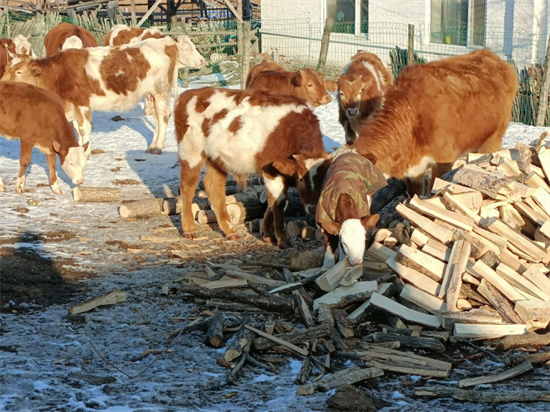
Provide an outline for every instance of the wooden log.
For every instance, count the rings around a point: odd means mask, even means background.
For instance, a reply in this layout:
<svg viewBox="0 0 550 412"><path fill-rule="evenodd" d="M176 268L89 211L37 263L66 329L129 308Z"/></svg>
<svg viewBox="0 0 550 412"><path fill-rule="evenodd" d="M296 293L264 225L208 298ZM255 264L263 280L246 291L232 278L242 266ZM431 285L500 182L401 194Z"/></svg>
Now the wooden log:
<svg viewBox="0 0 550 412"><path fill-rule="evenodd" d="M422 229L425 233L434 238L438 240L444 244L449 243L452 239L452 232L448 230L437 225L429 219L419 214L413 210L402 204L399 204L396 208L397 212L406 219L413 223L418 227Z"/></svg>
<svg viewBox="0 0 550 412"><path fill-rule="evenodd" d="M315 325L315 321L309 309L309 306L302 294L308 295L307 292L303 291L303 294L297 290L293 290L292 293L296 308L297 308L303 323L307 328L314 327ZM283 271L285 278L286 282L293 282L294 279L289 269L284 267Z"/></svg>
<svg viewBox="0 0 550 412"><path fill-rule="evenodd" d="M500 325L504 322L498 312L492 310L488 311L482 307L478 309L473 309L467 312L452 312L443 313L443 327L447 330L453 330L456 323L467 324L493 324Z"/></svg>
<svg viewBox="0 0 550 412"><path fill-rule="evenodd" d="M524 273L523 271L523 276L536 286L543 292L548 295L550 295L550 280L545 274L544 276L543 272L537 267L533 265L528 268Z"/></svg>
<svg viewBox="0 0 550 412"><path fill-rule="evenodd" d="M87 312L92 310L100 306L111 305L122 302L126 301L126 291L114 290L102 296L93 298L83 303L77 305L71 306L68 310L68 314L77 314Z"/></svg>
<svg viewBox="0 0 550 412"><path fill-rule="evenodd" d="M232 341L228 345L224 355L224 359L228 362L231 362L235 359L242 355L243 351L245 347L251 339L255 336L253 332L243 327L237 333Z"/></svg>
<svg viewBox="0 0 550 412"><path fill-rule="evenodd" d="M490 391L486 389L476 390L470 390L458 389L440 386L441 387L418 387L414 389L414 395L420 397L452 398L459 401L488 404L495 403L501 403L510 404L528 402L550 402L550 391L536 391L516 390L518 391L508 390L505 391L499 390Z"/></svg>
<svg viewBox="0 0 550 412"><path fill-rule="evenodd" d="M288 235L289 236L293 238L299 237L301 232L301 229L305 226L305 222L301 221L289 221L286 225L286 231Z"/></svg>
<svg viewBox="0 0 550 412"><path fill-rule="evenodd" d="M261 233L263 224L263 219L254 219L248 222L248 229L250 233Z"/></svg>
<svg viewBox="0 0 550 412"><path fill-rule="evenodd" d="M446 265L442 262L418 250L416 250L406 245L401 245L396 256L395 261L419 272L427 276L436 281L441 280L446 270Z"/></svg>
<svg viewBox="0 0 550 412"><path fill-rule="evenodd" d="M367 281L365 282L358 282L349 287L343 286L339 287L315 300L313 306L314 310L316 310L322 305L326 305L330 307L340 307L359 301L366 301L372 294L378 290L378 285L376 281Z"/></svg>
<svg viewBox="0 0 550 412"><path fill-rule="evenodd" d="M181 198L170 198L164 199L162 207L162 213L166 215L173 215L180 214L182 210L181 203ZM210 203L208 199L194 196L192 206L193 217L196 218L196 215L199 210L210 210Z"/></svg>
<svg viewBox="0 0 550 412"><path fill-rule="evenodd" d="M438 378L448 378L448 372L427 367L423 367L419 366L412 367L404 365L400 365L390 364L385 363L376 361L367 361L366 364L368 366L375 367L388 372L400 373L418 376L422 376Z"/></svg>
<svg viewBox="0 0 550 412"><path fill-rule="evenodd" d="M313 366L312 363L309 358L305 358L303 361L301 369L294 381L294 384L298 385L302 385L306 384L313 370Z"/></svg>
<svg viewBox="0 0 550 412"><path fill-rule="evenodd" d="M330 329L328 325L325 324L303 330L297 330L286 333L268 337L267 334L262 333L258 333L261 337L255 338L253 345L254 349L259 350L266 350L278 345L282 345L288 347L286 344L294 345L303 343L329 335ZM297 352L307 356L307 351L301 349L302 352ZM253 331L257 333L254 329Z"/></svg>
<svg viewBox="0 0 550 412"><path fill-rule="evenodd" d="M298 395L305 396L314 394L317 389L321 383L321 381L317 381L312 383L312 384L301 386L296 389L296 394ZM360 370L360 367L350 367L352 368L347 368L336 372L332 374L323 380L325 384L333 379L338 379L343 376Z"/></svg>
<svg viewBox="0 0 550 412"><path fill-rule="evenodd" d="M435 296L437 296L440 289L440 285L437 282L430 278L413 269L411 269L399 263L395 262L395 258L389 258L386 262L390 268L394 270L400 277L418 288Z"/></svg>
<svg viewBox="0 0 550 412"><path fill-rule="evenodd" d="M438 331L420 331L412 329L406 328L396 328L381 324L378 326L381 327L384 333L390 333L399 335L410 336L416 336L426 338L433 338L438 340L444 342L448 341L450 333L446 331L442 332Z"/></svg>
<svg viewBox="0 0 550 412"><path fill-rule="evenodd" d="M383 262L387 262L385 261L392 257L395 257L397 253L391 249L379 243L375 242L368 248L367 253L368 257L376 261Z"/></svg>
<svg viewBox="0 0 550 412"><path fill-rule="evenodd" d="M442 324L436 316L424 314L410 309L378 293L373 293L370 299L370 304L378 308L398 316L413 323L416 323L437 328Z"/></svg>
<svg viewBox="0 0 550 412"><path fill-rule="evenodd" d="M387 205L394 199L398 197L406 194L407 187L405 181L401 179L390 178L388 181L386 186L376 192L373 197L372 202L370 209L371 213L374 214L378 213Z"/></svg>
<svg viewBox="0 0 550 412"><path fill-rule="evenodd" d="M463 283L460 290L460 295L463 296L468 299L471 300L478 302L482 304L488 305L489 303L486 299L469 285ZM480 283L480 282L476 283L479 287ZM464 274L463 277L466 275L468 274Z"/></svg>
<svg viewBox="0 0 550 412"><path fill-rule="evenodd" d="M481 217L475 212L461 203L457 198L453 196L448 193L444 193L443 198L443 202L446 207L451 210L459 213L466 217L472 219L473 223L479 224Z"/></svg>
<svg viewBox="0 0 550 412"><path fill-rule="evenodd" d="M347 320L352 321L358 321L367 311L370 307L370 298L369 298L346 317ZM384 296L389 297L393 296L395 292L395 286L391 283L385 283L380 285L378 289L378 293Z"/></svg>
<svg viewBox="0 0 550 412"><path fill-rule="evenodd" d="M526 360L527 360L533 364L544 364L550 361L550 351L542 352L534 354L524 355L508 355L505 359L506 364L518 364ZM502 339L513 338L514 336L509 337ZM523 335L517 335L520 336L525 336Z"/></svg>
<svg viewBox="0 0 550 412"><path fill-rule="evenodd" d="M243 279L262 285L265 285L271 287L279 287L287 284L282 281L274 279L270 279L266 278L250 273L241 270L235 269L226 269L226 275L236 278Z"/></svg>
<svg viewBox="0 0 550 412"><path fill-rule="evenodd" d="M528 333L527 325L515 325L471 324L462 324L456 323L454 326L453 336L457 337L466 338L487 339L491 339L509 335L519 335Z"/></svg>
<svg viewBox="0 0 550 412"><path fill-rule="evenodd" d="M212 290L198 286L186 284L181 284L179 290L181 293L188 293L204 299L224 299L239 303L247 304L253 306L269 311L285 313L293 313L294 310L292 302L281 298L256 296L237 291L227 290Z"/></svg>
<svg viewBox="0 0 550 412"><path fill-rule="evenodd" d="M545 212L549 217L550 215L550 193L549 193L542 188L540 187L536 189L532 196L532 197L536 202Z"/></svg>
<svg viewBox="0 0 550 412"><path fill-rule="evenodd" d="M301 269L305 269L318 268L322 266L324 258L324 248L320 247L312 250L308 250L301 252L293 254L291 258L291 266L297 267Z"/></svg>
<svg viewBox="0 0 550 412"><path fill-rule="evenodd" d="M148 217L158 215L162 213L162 204L164 203L164 199L147 199L143 200L139 200L122 204L119 208L119 213L121 217L125 218L129 218Z"/></svg>
<svg viewBox="0 0 550 412"><path fill-rule="evenodd" d="M448 262L452 250L440 242L434 239L430 239L422 248L423 252L444 262Z"/></svg>
<svg viewBox="0 0 550 412"><path fill-rule="evenodd" d="M352 324L347 318L347 313L345 310L337 308L331 308L332 313L335 321L335 329L345 338L352 338L355 334Z"/></svg>
<svg viewBox="0 0 550 412"><path fill-rule="evenodd" d="M525 359L525 361L515 367L500 373L494 375L486 376L482 376L473 378L461 379L458 382L458 386L461 388L492 383L498 382L513 378L520 375L532 370L534 368L529 361Z"/></svg>
<svg viewBox="0 0 550 412"><path fill-rule="evenodd" d="M374 367L370 368L362 369L356 371L352 371L347 374L340 376L336 378L328 379L320 381L317 390L320 392L327 392L331 390L347 384L351 385L358 382L368 379L385 375L382 369Z"/></svg>
<svg viewBox="0 0 550 412"><path fill-rule="evenodd" d="M374 342L378 343L389 342L393 342L397 341L400 342L400 347L414 349L420 349L441 352L445 352L445 347L439 340L432 338L428 338L409 336L376 332L372 335Z"/></svg>
<svg viewBox="0 0 550 412"><path fill-rule="evenodd" d="M439 293L439 297L446 293L446 301L447 311L452 312L458 311L456 305L457 303L462 283L462 277L465 272L471 248L470 244L461 240L454 243L451 253L451 256L448 263L442 283L446 283L446 290L444 290L445 286L442 285Z"/></svg>
<svg viewBox="0 0 550 412"><path fill-rule="evenodd" d="M475 222L470 218L454 212L452 212L442 207L437 207L427 201L421 200L415 195L410 202L410 206L418 210L423 214L446 222L467 231L471 231Z"/></svg>
<svg viewBox="0 0 550 412"><path fill-rule="evenodd" d="M430 238L423 233L418 229L414 229L411 235L411 239L417 246L422 247L423 247L429 242Z"/></svg>
<svg viewBox="0 0 550 412"><path fill-rule="evenodd" d="M512 323L519 324L523 323L520 317L515 313L513 308L506 298L490 283L483 279L479 287L478 288L478 292L488 300L491 304L500 314L503 318Z"/></svg>
<svg viewBox="0 0 550 412"><path fill-rule="evenodd" d="M478 276L484 279L489 282L495 287L510 300L513 302L520 300L524 300L524 297L518 292L507 282L499 275L482 261L477 261L471 268L470 273Z"/></svg>
<svg viewBox="0 0 550 412"><path fill-rule="evenodd" d="M550 151L549 149L545 149L543 150L538 152L538 159L545 175L546 179L546 180L550 185Z"/></svg>
<svg viewBox="0 0 550 412"><path fill-rule="evenodd" d="M120 199L122 190L119 188L112 188L90 187L78 186L73 189L73 196L75 201L85 203L100 202L111 203L116 202L120 202Z"/></svg>
<svg viewBox="0 0 550 412"><path fill-rule="evenodd" d="M487 253L492 251L499 254L499 248L495 245L478 235L474 231L468 232L442 221L436 220L435 223L449 230L453 233L453 241L463 240L470 244L471 248L470 256L475 259L479 259Z"/></svg>
<svg viewBox="0 0 550 412"><path fill-rule="evenodd" d="M318 307L318 313L317 318L318 322L322 324L326 324L332 327L336 326L335 325L335 322L331 311L329 306L325 304L320 304Z"/></svg>
<svg viewBox="0 0 550 412"><path fill-rule="evenodd" d="M509 267L503 263L501 263L496 267L496 272L500 275L511 285L522 292L524 292L536 297L539 299L546 301L550 301L550 295L544 292L540 289L528 279L526 277L519 274Z"/></svg>
<svg viewBox="0 0 550 412"><path fill-rule="evenodd" d="M224 321L222 313L217 313L209 319L206 333L205 340L206 344L212 347L217 348L221 347L223 343L223 333Z"/></svg>
<svg viewBox="0 0 550 412"><path fill-rule="evenodd" d="M346 258L339 262L319 277L315 281L320 288L325 292L329 292L333 290L339 286L340 282L345 275L347 270L351 265L346 256Z"/></svg>
<svg viewBox="0 0 550 412"><path fill-rule="evenodd" d="M508 180L504 178L501 178L478 167L467 167L465 166L458 171L453 177L453 183L457 183L474 189L494 199L498 197L498 195L503 193L508 184Z"/></svg>
<svg viewBox="0 0 550 412"><path fill-rule="evenodd" d="M414 287L414 286L408 284L401 290L400 297L407 300L412 303L417 305L425 309L431 313L437 315L441 313L446 311L446 306L445 302L441 299Z"/></svg>
<svg viewBox="0 0 550 412"><path fill-rule="evenodd" d="M222 280L216 280L203 283L199 285L208 289L218 289L237 288L248 287L248 282L243 279L233 279L226 277Z"/></svg>
<svg viewBox="0 0 550 412"><path fill-rule="evenodd" d="M533 348L537 349L546 347L546 346L550 345L550 333L540 334L531 331L525 334L513 336L508 336L502 339L496 346L496 350L501 351L507 351L511 349L524 348Z"/></svg>
<svg viewBox="0 0 550 412"><path fill-rule="evenodd" d="M516 304L514 309L523 322L538 329L545 329L550 323L550 302L538 301L518 301Z"/></svg>
<svg viewBox="0 0 550 412"><path fill-rule="evenodd" d="M300 237L304 240L308 241L309 240L316 240L316 234L317 228L310 226L307 225L303 227L302 228L300 232Z"/></svg>
<svg viewBox="0 0 550 412"><path fill-rule="evenodd" d="M339 284L341 286L347 287L351 286L359 280L363 275L363 266L361 265L357 265L355 266L349 267L346 272L346 273L340 281Z"/></svg>
<svg viewBox="0 0 550 412"><path fill-rule="evenodd" d="M450 372L452 364L450 363L422 356L407 352L402 352L394 349L382 347L378 345L371 345L370 349L364 353L376 358L375 354L382 354L389 355L402 358L405 357L410 359L409 362L414 360L420 362L416 364L428 366L434 369Z"/></svg>

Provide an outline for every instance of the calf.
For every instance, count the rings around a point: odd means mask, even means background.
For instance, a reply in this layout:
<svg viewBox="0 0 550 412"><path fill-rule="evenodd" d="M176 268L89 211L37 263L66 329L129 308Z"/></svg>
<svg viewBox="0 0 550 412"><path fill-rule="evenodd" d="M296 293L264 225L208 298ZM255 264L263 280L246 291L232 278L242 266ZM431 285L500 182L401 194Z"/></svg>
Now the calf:
<svg viewBox="0 0 550 412"><path fill-rule="evenodd" d="M319 195L320 187L330 160L324 149L318 119L301 100L288 96L276 96L240 90L201 88L181 93L175 113L175 123L181 169L182 227L185 238L195 237L194 222L191 210L192 200L203 164L206 162L207 168L204 184L219 225L229 239L238 239L237 233L230 225L230 219L225 206L225 183L228 172L240 177L259 172L263 175L268 195L268 207L263 221L264 241L269 242L276 240L282 249L291 246L284 230L284 210L288 186L296 186L307 211L313 214ZM272 222L275 230L275 239L271 230Z"/></svg>
<svg viewBox="0 0 550 412"><path fill-rule="evenodd" d="M517 91L518 83L516 73L512 66L504 62L494 52L485 49L423 65L407 66L398 77L395 84L386 94L383 107L375 117L371 117L360 129L360 135L354 146L359 153L372 160L387 177L407 178L409 196L424 194L424 176L427 169L432 168L432 181L451 169L453 163L459 156L471 152L492 153L500 148L502 137L510 121L512 105Z"/></svg>
<svg viewBox="0 0 550 412"><path fill-rule="evenodd" d="M362 51L358 51L344 69L343 74L339 77L338 84L339 120L345 131L347 144L351 144L356 140L360 123L366 119L379 109L382 104L383 97L386 92L393 82L392 76L378 57L374 54Z"/></svg>
<svg viewBox="0 0 550 412"><path fill-rule="evenodd" d="M50 30L44 38L44 43L47 57L52 56L64 50L71 49L79 49L91 47L98 47L97 39L87 30L79 26L64 22L62 22Z"/></svg>
<svg viewBox="0 0 550 412"><path fill-rule="evenodd" d="M1 81L0 86L0 134L9 140L17 139L21 140L20 171L17 179L16 188L17 192L22 193L25 187L25 172L31 161L31 154L33 147L37 148L46 155L50 176L50 186L55 194L62 194L61 189L57 180L56 169L56 153L59 157L62 167L74 184L83 184L83 168L87 159L86 151L88 144L81 148L76 141L73 129L64 116L63 101L56 95L46 90L31 85L13 82ZM0 177L0 191L6 190Z"/></svg>
<svg viewBox="0 0 550 412"><path fill-rule="evenodd" d="M66 114L69 120L76 121L80 142L88 142L91 129L91 110L110 111L123 111L131 109L148 93L154 95L156 124L153 141L147 151L159 155L164 147L165 134L170 114L169 106L171 87L177 88L177 68L182 66L197 67L204 65L205 61L187 36L179 36L176 41L170 38L152 39L118 47L101 47L86 49L71 49L45 59L33 60L27 57L16 57L4 75L4 80L11 80L33 84L57 93L64 101Z"/></svg>
<svg viewBox="0 0 550 412"><path fill-rule="evenodd" d="M259 74L270 71L278 72L282 72L284 71L282 67L272 61L264 60L259 64L250 68L249 72L247 76L246 84L246 88L249 88L250 85Z"/></svg>
<svg viewBox="0 0 550 412"><path fill-rule="evenodd" d="M28 55L32 57L36 57L29 42L27 38L21 35L19 35L11 39L4 38L0 39L0 80L7 69L8 64L12 59L15 55L20 54Z"/></svg>
<svg viewBox="0 0 550 412"><path fill-rule="evenodd" d="M323 75L315 72L311 68L307 68L296 72L290 72L270 70L258 73L251 81L246 90L258 92L263 92L275 95L281 95L294 96L299 98L315 107L329 103L331 99L324 86L323 81ZM266 63L270 65L274 63Z"/></svg>
<svg viewBox="0 0 550 412"><path fill-rule="evenodd" d="M380 215L370 215L370 208L373 194L378 190L386 185L386 180L380 171L367 159L351 150L343 148L336 151L333 155L333 162L327 172L317 207L315 216L318 224L323 230L325 234L325 257L323 266L330 268L336 263L335 252L338 248L340 261L347 256L351 264L356 265L362 264L365 251L366 236L367 230L375 227Z"/></svg>

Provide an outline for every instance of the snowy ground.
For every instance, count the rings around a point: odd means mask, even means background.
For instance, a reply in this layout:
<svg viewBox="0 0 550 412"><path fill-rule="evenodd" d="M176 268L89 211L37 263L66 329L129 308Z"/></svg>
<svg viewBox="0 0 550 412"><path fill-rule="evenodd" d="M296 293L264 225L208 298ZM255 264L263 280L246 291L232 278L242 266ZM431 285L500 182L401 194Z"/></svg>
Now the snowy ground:
<svg viewBox="0 0 550 412"><path fill-rule="evenodd" d="M171 234L179 234L179 218L160 216L145 220L126 221L119 218L116 204L75 204L72 199L70 183L62 170L58 171L64 195L53 195L48 186L45 157L37 151L27 174L27 193L17 194L14 189L18 170L19 142L0 139L0 172L8 191L0 194L0 276L3 284L10 275L9 259L25 251L58 270L61 288L72 279L79 282L70 285L71 291L45 307L26 302L9 302L3 307L0 322L0 411L107 411L111 412L174 411L312 411L325 409L324 403L329 394L318 394L308 397L296 397L293 382L301 363L292 359L280 367L280 376L270 376L247 369L238 386L224 386L226 370L215 363L224 353L203 346L201 333L188 334L170 342L163 335L182 325L173 323L167 318L190 316L194 305L187 304L177 295L162 295L161 288L197 268L206 259L242 260L266 252L279 253L277 249L264 244L241 228L242 242L227 242L208 227L200 227L199 235L212 235L208 241L182 241L174 247L188 254L189 258L182 260L170 253L174 245L147 244L139 240L139 235L159 233L150 230L165 230ZM117 113L94 113L91 147L105 152L91 156L85 170L85 186L122 187L123 200L178 194L179 174L173 124L168 128L166 148L161 157L144 153L152 138L153 123L138 109L121 115L124 120L117 122L110 120ZM412 387L425 383L425 379L410 381L409 377L397 377L366 389L369 395L384 402L386 411L417 410L446 411L454 410L483 411L483 406L456 403L450 400L427 400L412 398ZM96 310L77 318L67 318L67 307L115 289L127 290L128 302ZM337 103L316 109L328 149L344 142L344 133L337 119ZM504 146L509 147L520 141L531 143L540 136L542 129L511 123L504 139ZM550 390L548 379L538 371L521 380L521 388ZM491 407L496 411L546 410L547 404L505 405ZM131 361L146 349L171 349L164 355ZM487 361L473 365L468 361L464 364L486 373L499 367ZM459 366L450 376L452 386L465 372ZM142 253L128 254L127 247L144 249ZM63 276L73 272L70 279Z"/></svg>

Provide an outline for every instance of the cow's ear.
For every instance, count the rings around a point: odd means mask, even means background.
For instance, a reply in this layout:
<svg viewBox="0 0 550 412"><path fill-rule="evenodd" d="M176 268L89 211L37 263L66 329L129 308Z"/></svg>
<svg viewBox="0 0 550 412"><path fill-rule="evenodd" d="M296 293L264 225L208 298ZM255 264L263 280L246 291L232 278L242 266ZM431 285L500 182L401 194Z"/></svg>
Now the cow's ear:
<svg viewBox="0 0 550 412"><path fill-rule="evenodd" d="M284 160L276 161L272 164L275 169L283 175L288 176L294 176L296 172L297 162L291 159L286 159Z"/></svg>
<svg viewBox="0 0 550 412"><path fill-rule="evenodd" d="M291 80L291 84L296 87L300 86L302 83L302 75L301 71L297 71L299 72L296 72L295 76L293 76Z"/></svg>
<svg viewBox="0 0 550 412"><path fill-rule="evenodd" d="M340 224L336 222L325 222L321 225L325 231L326 232L331 235L338 236L341 228Z"/></svg>
<svg viewBox="0 0 550 412"><path fill-rule="evenodd" d="M367 89L371 87L373 80L373 78L372 77L366 78L363 76L361 77L362 83L362 87L363 89Z"/></svg>
<svg viewBox="0 0 550 412"><path fill-rule="evenodd" d="M371 153L368 153L363 156L368 160L374 165L376 165L377 161L377 156Z"/></svg>
<svg viewBox="0 0 550 412"><path fill-rule="evenodd" d="M379 218L379 214L374 214L376 215L369 215L362 218L361 217L361 222L364 228L366 229L370 229L375 227L378 222Z"/></svg>
<svg viewBox="0 0 550 412"><path fill-rule="evenodd" d="M53 148L56 153L59 153L61 149L61 146L59 142L57 141L53 141Z"/></svg>
<svg viewBox="0 0 550 412"><path fill-rule="evenodd" d="M35 62L31 62L29 65L29 70L33 77L39 77L41 74L41 69Z"/></svg>

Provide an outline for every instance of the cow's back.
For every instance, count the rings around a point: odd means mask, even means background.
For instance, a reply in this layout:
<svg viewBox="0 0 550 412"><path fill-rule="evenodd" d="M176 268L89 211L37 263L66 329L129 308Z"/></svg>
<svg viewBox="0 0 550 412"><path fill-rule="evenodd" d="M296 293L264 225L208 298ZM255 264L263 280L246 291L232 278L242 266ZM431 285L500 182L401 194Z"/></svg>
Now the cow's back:
<svg viewBox="0 0 550 412"><path fill-rule="evenodd" d="M246 82L246 89L250 86L256 77L261 73L268 71L282 72L283 68L276 63L265 60L263 60L262 63L252 67L249 71Z"/></svg>
<svg viewBox="0 0 550 412"><path fill-rule="evenodd" d="M83 28L66 22L62 22L50 30L45 36L44 41L47 56L53 56L61 51L66 40L74 36L81 40L83 48L94 47L98 46L97 40L95 38L89 31Z"/></svg>

